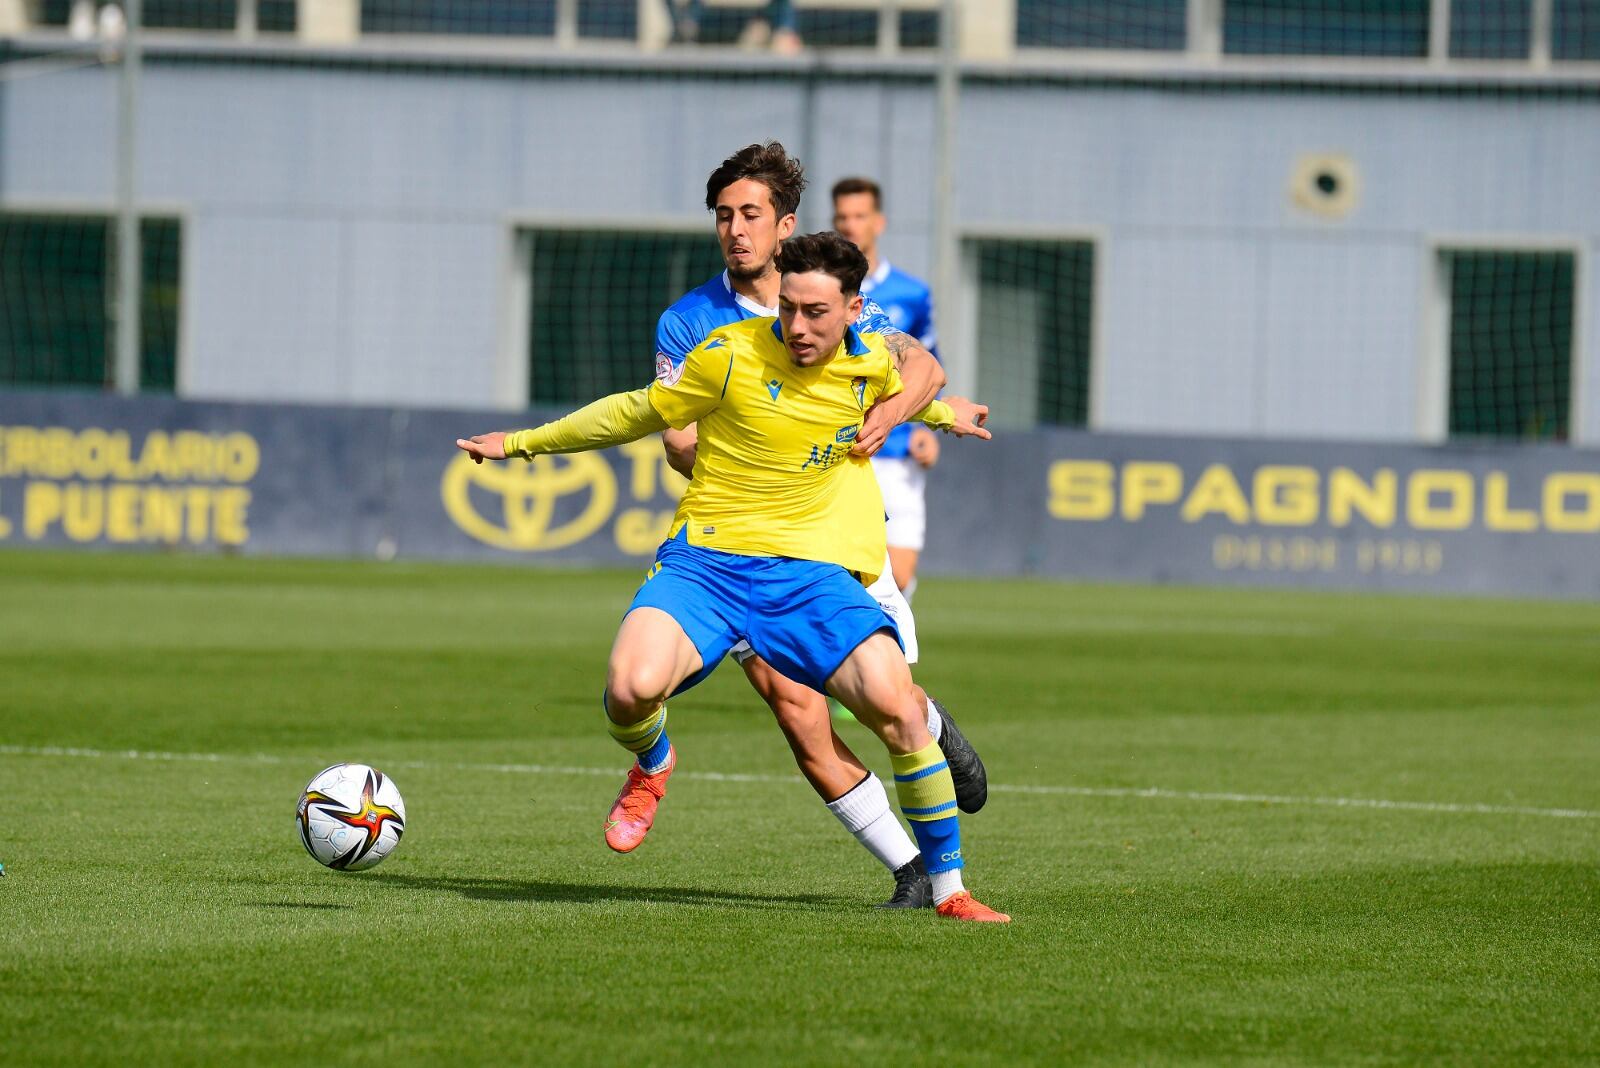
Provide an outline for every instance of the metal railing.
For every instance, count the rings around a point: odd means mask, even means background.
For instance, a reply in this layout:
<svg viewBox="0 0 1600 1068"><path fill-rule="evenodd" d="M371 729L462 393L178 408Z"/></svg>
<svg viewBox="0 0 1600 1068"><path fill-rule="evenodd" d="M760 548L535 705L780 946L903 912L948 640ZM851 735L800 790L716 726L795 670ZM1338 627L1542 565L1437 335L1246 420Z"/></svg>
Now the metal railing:
<svg viewBox="0 0 1600 1068"><path fill-rule="evenodd" d="M1062 55L1102 66L1179 63L1190 66L1261 63L1267 55L1243 55L1230 50L1226 32L1228 0L1187 0L1181 27L1182 46L1176 49L1165 39L1142 45L1121 39L1100 44L1076 44L1067 48L1019 45L1017 0L962 0L957 52L963 61L1002 62ZM1555 0L1506 0L1506 14L1527 23L1527 44L1508 48L1505 57L1485 61L1452 53L1452 0L1428 0L1424 49L1417 55L1386 54L1382 59L1311 50L1270 57L1285 63L1354 62L1437 66L1488 62L1498 66L1542 70L1568 61L1557 58ZM667 0L636 0L626 24L610 27L626 36L586 34L579 0L552 0L554 15L547 32L516 29L515 18L527 19L526 9L510 5L495 9L511 26L493 33L499 40L542 41L560 51L631 44L645 52L664 50L673 42L673 12ZM466 20L455 26L416 21L417 28L401 31L386 27L379 35L362 25L362 0L295 0L292 38L316 46L350 46L379 39L392 43L396 36L440 38L442 47L479 34L459 32ZM888 57L902 52L901 14L913 13L936 18L941 0L788 0L801 13L838 13L842 18L875 13L875 34L860 44ZM43 0L0 0L0 37L67 30L72 36L89 39L124 20L104 17L105 0L73 0L66 26L43 23ZM228 22L227 11L232 8L232 37L257 40L265 31L260 0L196 0L196 27ZM699 0L712 13L762 8L766 0ZM1075 10L1063 3L1064 16ZM923 43L934 46L936 34Z"/></svg>

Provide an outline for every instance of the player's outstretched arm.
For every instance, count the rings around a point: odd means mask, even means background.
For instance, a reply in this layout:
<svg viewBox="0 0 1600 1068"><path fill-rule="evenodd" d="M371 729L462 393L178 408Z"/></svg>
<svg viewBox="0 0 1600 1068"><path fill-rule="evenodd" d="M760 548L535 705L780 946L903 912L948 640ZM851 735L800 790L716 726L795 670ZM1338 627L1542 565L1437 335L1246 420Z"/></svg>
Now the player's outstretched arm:
<svg viewBox="0 0 1600 1068"><path fill-rule="evenodd" d="M537 428L509 433L490 433L457 440L455 444L480 464L483 460L596 450L628 442L665 429L668 424L651 403L646 389L610 395L560 419Z"/></svg>
<svg viewBox="0 0 1600 1068"><path fill-rule="evenodd" d="M946 383L946 377L942 367L932 354L909 335L897 330L883 332L881 336L895 360L903 386L902 392L881 400L869 411L851 451L854 455L871 456L881 448L891 431L902 422L914 421L914 415L934 400L938 392Z"/></svg>

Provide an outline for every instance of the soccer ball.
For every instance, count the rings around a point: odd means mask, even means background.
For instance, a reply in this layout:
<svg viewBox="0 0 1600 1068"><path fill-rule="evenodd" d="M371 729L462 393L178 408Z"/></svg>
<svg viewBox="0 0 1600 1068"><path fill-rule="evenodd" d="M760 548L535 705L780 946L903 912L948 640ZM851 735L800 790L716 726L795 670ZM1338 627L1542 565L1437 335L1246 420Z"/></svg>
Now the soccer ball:
<svg viewBox="0 0 1600 1068"><path fill-rule="evenodd" d="M308 783L297 806L296 829L307 852L322 865L338 870L355 871L374 867L394 850L404 832L406 807L394 782L375 769L362 764L342 763L324 769Z"/></svg>

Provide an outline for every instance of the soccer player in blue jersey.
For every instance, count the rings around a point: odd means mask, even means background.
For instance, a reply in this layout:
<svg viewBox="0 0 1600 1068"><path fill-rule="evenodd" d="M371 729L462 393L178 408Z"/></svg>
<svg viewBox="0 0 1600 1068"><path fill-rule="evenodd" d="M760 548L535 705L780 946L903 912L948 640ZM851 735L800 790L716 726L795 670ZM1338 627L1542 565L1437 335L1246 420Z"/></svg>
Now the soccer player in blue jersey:
<svg viewBox="0 0 1600 1068"><path fill-rule="evenodd" d="M747 146L724 161L708 178L706 204L713 213L726 270L684 296L659 317L656 364L657 376L671 374L714 329L749 318L776 314L779 277L775 262L781 240L792 233L805 181L802 167L777 143ZM795 755L798 766L832 814L894 876L895 888L887 907L923 907L932 901L924 860L893 813L884 787L833 730L823 695L778 673L743 642L731 654L772 710ZM870 303L865 302L854 329L881 335L894 356L906 389L872 409L856 453L867 454L873 443L891 440L900 421L933 399L944 380L935 359ZM954 776L962 811L977 812L987 795L986 773L980 758L945 708L916 687L927 714L929 731L942 748ZM914 619L889 566L869 590L899 626L907 662L915 664L918 656ZM663 433L670 462L686 477L693 476L696 437L692 427ZM651 824L620 820L608 832L608 842L633 848Z"/></svg>
<svg viewBox="0 0 1600 1068"><path fill-rule="evenodd" d="M893 325L917 340L937 357L930 286L879 256L878 243L885 227L880 185L867 177L846 177L832 187L834 229L857 246L868 259L869 269L861 294L881 307ZM895 582L909 602L915 592L917 564L925 541L926 516L925 497L926 471L937 462L940 447L937 436L925 428L902 423L890 435L882 448L871 457L886 507L889 554Z"/></svg>
<svg viewBox="0 0 1600 1068"><path fill-rule="evenodd" d="M1009 917L978 902L965 888L956 790L947 759L931 736L901 647L898 626L865 589L886 558L881 497L867 461L849 452L873 403L905 392L893 358L879 335L855 331L866 261L854 245L831 233L789 240L779 253L781 313L722 326L645 389L609 396L539 429L456 440L477 461L602 448L698 423L697 463L668 535L618 631L609 662L605 701L609 733L638 758L623 796L658 799L676 759L666 732L665 699L702 681L741 639L783 675L837 696L883 742L890 756L898 797L925 856L938 915L962 921L1008 923ZM954 398L926 405L915 417L954 433L985 437L983 407Z"/></svg>

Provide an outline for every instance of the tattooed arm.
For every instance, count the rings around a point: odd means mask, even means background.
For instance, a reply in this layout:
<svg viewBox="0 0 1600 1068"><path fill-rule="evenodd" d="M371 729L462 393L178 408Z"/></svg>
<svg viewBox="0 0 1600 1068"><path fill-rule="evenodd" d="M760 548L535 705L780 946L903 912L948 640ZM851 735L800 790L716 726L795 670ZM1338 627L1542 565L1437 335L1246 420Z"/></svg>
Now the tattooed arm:
<svg viewBox="0 0 1600 1068"><path fill-rule="evenodd" d="M927 406L945 385L946 377L938 361L915 339L901 331L891 330L880 334L895 361L904 386L903 391L874 405L867 415L852 451L856 455L871 456L880 449L893 429Z"/></svg>

